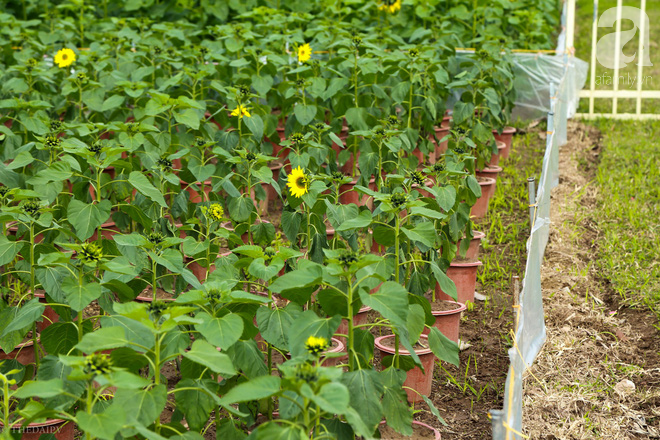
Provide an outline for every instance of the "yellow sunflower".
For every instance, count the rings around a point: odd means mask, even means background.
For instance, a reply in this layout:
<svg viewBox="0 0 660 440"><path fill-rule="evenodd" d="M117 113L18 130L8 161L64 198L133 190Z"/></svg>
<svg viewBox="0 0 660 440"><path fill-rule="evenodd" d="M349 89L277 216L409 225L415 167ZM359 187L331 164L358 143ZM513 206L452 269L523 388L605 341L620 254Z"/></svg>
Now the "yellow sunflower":
<svg viewBox="0 0 660 440"><path fill-rule="evenodd" d="M223 219L224 213L223 207L218 203L214 203L209 206L206 212L206 216L213 221L219 221Z"/></svg>
<svg viewBox="0 0 660 440"><path fill-rule="evenodd" d="M311 54L313 53L311 46L307 43L298 47L298 51L297 53L299 62L303 63L307 61L311 58Z"/></svg>
<svg viewBox="0 0 660 440"><path fill-rule="evenodd" d="M76 58L75 52L71 49L67 48L64 48L59 50L56 54L54 58L54 62L61 68L69 66L75 62Z"/></svg>
<svg viewBox="0 0 660 440"><path fill-rule="evenodd" d="M248 107L243 106L239 104L231 113L231 116L238 116L239 118L243 118L244 116L248 117L252 117L251 116L247 108Z"/></svg>
<svg viewBox="0 0 660 440"><path fill-rule="evenodd" d="M287 185L290 189L291 194L295 197L301 197L309 191L309 177L305 173L302 168L298 167L298 168L292 170L291 174L288 177L288 181Z"/></svg>
<svg viewBox="0 0 660 440"><path fill-rule="evenodd" d="M322 353L328 348L329 344L327 339L323 337L310 336L305 343L306 348L310 354L315 355L313 356L318 356Z"/></svg>
<svg viewBox="0 0 660 440"><path fill-rule="evenodd" d="M402 1L403 0L383 0L383 3L379 6L379 10L383 11L383 10L388 12L391 14L397 13L396 12L401 9Z"/></svg>

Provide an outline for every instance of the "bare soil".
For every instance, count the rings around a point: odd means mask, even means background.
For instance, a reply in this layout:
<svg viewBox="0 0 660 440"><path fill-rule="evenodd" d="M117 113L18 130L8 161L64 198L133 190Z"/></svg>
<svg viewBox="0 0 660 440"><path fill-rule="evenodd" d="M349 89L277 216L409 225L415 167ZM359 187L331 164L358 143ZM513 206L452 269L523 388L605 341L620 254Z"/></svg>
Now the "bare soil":
<svg viewBox="0 0 660 440"><path fill-rule="evenodd" d="M591 263L598 251L599 226L588 216L589 209L604 201L607 195L598 193L598 188L591 183L597 169L601 135L595 128L569 121L568 144L560 150L560 184L553 192L550 239L547 248L542 274L547 332L547 342L526 379L522 422L526 432L533 439L637 439L660 438L660 336L655 315L648 310L631 308L623 303Z"/></svg>

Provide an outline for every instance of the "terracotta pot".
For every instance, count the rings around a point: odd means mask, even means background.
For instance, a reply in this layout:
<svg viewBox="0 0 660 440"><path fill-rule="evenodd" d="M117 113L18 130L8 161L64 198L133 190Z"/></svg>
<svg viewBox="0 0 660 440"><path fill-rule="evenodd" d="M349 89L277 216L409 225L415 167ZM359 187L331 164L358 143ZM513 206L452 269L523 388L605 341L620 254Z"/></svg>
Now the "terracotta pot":
<svg viewBox="0 0 660 440"><path fill-rule="evenodd" d="M473 237L470 242L468 249L464 258L467 260L474 260L478 258L480 247L481 240L485 237L485 233L478 231L473 231ZM459 239L457 253L457 257L460 257L459 252L461 241Z"/></svg>
<svg viewBox="0 0 660 440"><path fill-rule="evenodd" d="M417 429L426 430L430 431L434 437L435 440L441 440L441 435L439 431L431 426L421 422L417 421L412 421L413 429L413 435L409 438L417 438L417 436L421 436L427 433L421 433L417 432ZM390 437L385 436L381 432L381 440L388 440ZM382 421L379 425L385 425L387 421ZM423 438L429 438L427 434L427 436Z"/></svg>
<svg viewBox="0 0 660 440"><path fill-rule="evenodd" d="M458 342L459 334L460 320L462 312L466 310L466 305L455 301L440 300L435 302L443 303L449 307L453 307L451 310L432 311L432 313L435 318L435 322L433 326L439 330L448 338L454 342ZM430 331L430 329L425 328L423 334L427 335Z"/></svg>
<svg viewBox="0 0 660 440"><path fill-rule="evenodd" d="M38 440L42 434L53 434L57 440L73 440L75 432L75 424L71 421L56 419L52 419L39 423L31 423L24 427L16 426L11 428L12 432L21 432L21 440ZM0 427L4 426L0 423Z"/></svg>
<svg viewBox="0 0 660 440"><path fill-rule="evenodd" d="M417 366L407 372L407 377L403 385L411 388L417 392L406 389L409 402L413 403L424 400L418 393L427 396L431 393L435 356L430 349L420 349L415 351L424 367L424 372ZM382 344L385 339L393 339L395 335L387 335L376 338L375 345L380 351L381 355L381 359L385 356L395 354L395 349ZM428 336L422 335L419 340L428 346ZM399 349L399 355L408 355L411 353L404 349Z"/></svg>
<svg viewBox="0 0 660 440"><path fill-rule="evenodd" d="M477 268L483 264L479 261L474 262L452 262L447 272L447 276L455 283L457 291L457 302L465 304L469 301L473 303L477 274ZM448 300L452 301L455 300L441 290L440 285L436 283L435 292L436 300Z"/></svg>
<svg viewBox="0 0 660 440"><path fill-rule="evenodd" d="M513 127L508 126L503 128L502 134L498 134L497 130L493 130L493 134L496 140L496 141L500 141L504 143L505 147L500 154L502 159L507 159L509 156L511 148L513 135L517 130Z"/></svg>
<svg viewBox="0 0 660 440"><path fill-rule="evenodd" d="M496 154L492 154L489 162L487 165L491 167L496 166L498 165L500 160L502 157L502 151L507 147L504 143L500 141L496 141L496 144L498 149L498 153Z"/></svg>
<svg viewBox="0 0 660 440"><path fill-rule="evenodd" d="M327 367L334 367L342 363L346 360L347 356L340 356L342 357L328 358L322 362L322 366ZM338 353L345 352L346 347L343 342L338 339L339 338L331 338L334 343L335 347L323 353Z"/></svg>
<svg viewBox="0 0 660 440"><path fill-rule="evenodd" d="M495 179L497 182L497 178L500 172L502 172L502 168L498 166L490 166L480 170L476 170L476 177L483 177ZM492 188L492 192L490 196L491 197L494 195L496 187L496 183Z"/></svg>
<svg viewBox="0 0 660 440"><path fill-rule="evenodd" d="M489 201L492 193L493 193L496 182L493 178L483 178L486 180L478 182L482 191L482 195L477 199L476 203L472 206L471 211L471 217L478 218L483 218L486 214L488 210Z"/></svg>
<svg viewBox="0 0 660 440"><path fill-rule="evenodd" d="M10 359L14 359L23 365L35 364L35 348L31 339L27 341L17 345L14 350L9 353L5 353L4 351L0 350L0 360Z"/></svg>
<svg viewBox="0 0 660 440"><path fill-rule="evenodd" d="M453 118L450 112L448 111L446 111L440 126L442 128L449 128L451 127L451 123L453 120Z"/></svg>
<svg viewBox="0 0 660 440"><path fill-rule="evenodd" d="M372 310L369 306L364 306L359 309L358 314L355 314L353 318L354 326L368 323L368 313ZM348 321L343 318L336 332L338 334L348 334ZM342 336L336 336L334 337L343 343L343 344L347 344L347 339Z"/></svg>
<svg viewBox="0 0 660 440"><path fill-rule="evenodd" d="M442 126L440 127L435 127L435 140L432 135L430 138L433 142L435 146L434 157L433 163L447 151L448 145L448 140L442 141L442 138L449 134L449 128Z"/></svg>

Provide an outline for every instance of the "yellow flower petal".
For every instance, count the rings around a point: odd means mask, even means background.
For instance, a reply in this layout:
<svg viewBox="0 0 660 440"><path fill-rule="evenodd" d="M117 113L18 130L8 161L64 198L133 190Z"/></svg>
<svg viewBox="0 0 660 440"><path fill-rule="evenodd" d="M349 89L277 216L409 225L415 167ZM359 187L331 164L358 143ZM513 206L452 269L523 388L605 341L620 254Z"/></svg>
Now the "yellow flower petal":
<svg viewBox="0 0 660 440"><path fill-rule="evenodd" d="M302 63L306 62L307 61L311 58L311 54L313 53L311 46L307 43L298 47L298 61Z"/></svg>
<svg viewBox="0 0 660 440"><path fill-rule="evenodd" d="M75 62L76 58L75 52L71 49L67 48L64 48L59 50L56 54L54 58L54 62L61 68L69 66Z"/></svg>
<svg viewBox="0 0 660 440"><path fill-rule="evenodd" d="M288 180L287 185L290 189L291 195L298 198L309 192L309 178L304 172L302 168L298 167L298 168L292 170L287 179Z"/></svg>

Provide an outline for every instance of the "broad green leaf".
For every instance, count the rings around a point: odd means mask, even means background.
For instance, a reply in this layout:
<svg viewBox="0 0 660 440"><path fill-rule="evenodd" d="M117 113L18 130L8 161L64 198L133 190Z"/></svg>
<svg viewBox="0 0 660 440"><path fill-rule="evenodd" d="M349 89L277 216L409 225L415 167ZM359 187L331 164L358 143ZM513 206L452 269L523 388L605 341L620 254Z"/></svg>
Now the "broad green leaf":
<svg viewBox="0 0 660 440"><path fill-rule="evenodd" d="M75 199L69 203L67 211L68 219L73 226L78 237L82 242L91 237L95 230L110 218L112 203L108 200L103 200L99 203L95 203L87 204Z"/></svg>
<svg viewBox="0 0 660 440"><path fill-rule="evenodd" d="M372 216L370 211L364 210L356 217L345 221L339 225L335 230L339 232L353 229L364 228L370 225L372 221Z"/></svg>
<svg viewBox="0 0 660 440"><path fill-rule="evenodd" d="M246 195L242 195L241 197L231 199L228 206L229 214L232 219L237 222L244 222L249 220L251 214L255 209L253 200Z"/></svg>
<svg viewBox="0 0 660 440"><path fill-rule="evenodd" d="M457 343L449 339L435 327L431 327L428 339L430 348L435 356L439 359L450 363L459 367L460 362L459 357L459 348Z"/></svg>
<svg viewBox="0 0 660 440"><path fill-rule="evenodd" d="M151 425L158 418L165 406L167 401L167 386L160 384L147 389L129 389L121 388L116 391L113 401L113 405L117 405L124 409L127 418L126 423L132 425L138 423L147 426Z"/></svg>
<svg viewBox="0 0 660 440"><path fill-rule="evenodd" d="M183 379L178 383L176 388L182 390L175 392L177 407L183 412L191 430L199 431L205 426L209 419L211 412L216 405L213 396L209 395L205 390L206 389L205 382L210 382L209 386L214 384L207 379Z"/></svg>
<svg viewBox="0 0 660 440"><path fill-rule="evenodd" d="M413 417L412 410L408 402L407 395L405 391L402 387L406 377L406 372L390 367L381 372L380 375L384 385L384 393L382 403L385 417L387 424L398 432L406 436L413 435L412 424Z"/></svg>
<svg viewBox="0 0 660 440"><path fill-rule="evenodd" d="M419 242L429 247L433 247L438 236L438 235L432 222L421 222L412 229L408 229L407 227L402 227L401 230L410 240Z"/></svg>
<svg viewBox="0 0 660 440"><path fill-rule="evenodd" d="M145 175L137 171L132 171L129 176L129 183L134 186L136 190L153 201L159 204L162 208L167 208L167 205L163 196L159 190L154 186L150 182Z"/></svg>
<svg viewBox="0 0 660 440"><path fill-rule="evenodd" d="M281 349L286 349L288 346L288 333L291 326L302 312L302 309L294 303L290 303L284 308L271 309L268 307L260 307L257 311L256 317L257 321L257 325L264 340Z"/></svg>
<svg viewBox="0 0 660 440"><path fill-rule="evenodd" d="M456 191L454 187L450 185L440 187L436 186L432 188L432 192L434 192L436 200L442 209L447 212L451 210L454 206L456 201Z"/></svg>
<svg viewBox="0 0 660 440"><path fill-rule="evenodd" d="M294 113L298 121L302 126L307 125L314 120L317 110L316 106L312 105L303 105L299 104L294 107Z"/></svg>
<svg viewBox="0 0 660 440"><path fill-rule="evenodd" d="M268 374L264 360L263 354L259 349L254 339L247 341L239 340L226 351L232 360L235 367L240 370L250 379Z"/></svg>
<svg viewBox="0 0 660 440"><path fill-rule="evenodd" d="M62 354L68 354L78 342L78 328L73 322L56 322L41 331L41 343L49 354L55 355Z"/></svg>
<svg viewBox="0 0 660 440"><path fill-rule="evenodd" d="M91 436L105 440L114 440L115 436L127 421L126 413L120 405L113 403L103 413L89 414L81 410L76 413L76 418L79 429L84 433L89 433Z"/></svg>
<svg viewBox="0 0 660 440"><path fill-rule="evenodd" d="M198 130L200 125L200 118L197 112L193 108L189 108L182 111L174 111L174 117L177 122L185 125L195 130Z"/></svg>
<svg viewBox="0 0 660 440"><path fill-rule="evenodd" d="M455 283L447 276L445 272L440 269L436 262L431 262L430 267L434 276L436 280L439 284L442 291L448 295L456 301L457 299L457 292Z"/></svg>
<svg viewBox="0 0 660 440"><path fill-rule="evenodd" d="M234 376L236 371L229 357L225 354L219 352L217 348L213 346L204 340L195 340L190 350L184 353L183 356L208 368L215 373L221 374L224 376Z"/></svg>
<svg viewBox="0 0 660 440"><path fill-rule="evenodd" d="M78 279L73 277L68 277L63 282L61 287L63 292L66 297L69 306L76 312L81 311L93 301L99 298L102 293L102 289L100 283L87 283L80 285Z"/></svg>
<svg viewBox="0 0 660 440"><path fill-rule="evenodd" d="M2 337L13 331L17 331L23 329L32 324L41 318L45 307L44 305L40 303L38 298L33 298L33 299L19 307L17 312L10 323L5 327L2 333Z"/></svg>
<svg viewBox="0 0 660 440"><path fill-rule="evenodd" d="M344 384L337 382L331 382L324 385L320 390L318 394L314 393L309 385L303 384L301 390L301 394L311 400L323 410L331 414L343 414L349 406L349 394L348 390Z"/></svg>
<svg viewBox="0 0 660 440"><path fill-rule="evenodd" d="M250 131L253 135L254 139L260 142L263 138L263 134L264 124L262 118L258 114L252 113L251 117L246 117L242 119L245 124Z"/></svg>
<svg viewBox="0 0 660 440"><path fill-rule="evenodd" d="M276 394L280 389L280 377L267 375L254 378L247 382L242 383L234 387L220 399L222 405L228 405L236 403L262 399Z"/></svg>
<svg viewBox="0 0 660 440"><path fill-rule="evenodd" d="M231 313L220 318L211 316L205 312L200 312L196 317L202 319L203 323L195 325L196 330L200 332L210 343L225 350L232 346L241 336L243 332L243 321L239 315Z"/></svg>
<svg viewBox="0 0 660 440"><path fill-rule="evenodd" d="M106 99L103 103L101 109L102 113L109 110L113 110L118 107L121 106L124 100L124 96L120 95L113 95Z"/></svg>
<svg viewBox="0 0 660 440"><path fill-rule="evenodd" d="M383 410L381 404L381 399L384 389L377 372L370 369L363 369L355 371L344 373L341 378L341 382L346 386L349 391L350 397L350 406L358 412L361 419L365 424L370 432L374 432L382 418L383 414Z"/></svg>
<svg viewBox="0 0 660 440"><path fill-rule="evenodd" d="M337 315L331 318L321 318L313 311L309 310L300 314L293 323L289 329L288 335L289 343L289 351L293 357L304 355L306 353L305 342L310 336L323 337L329 341L336 331L341 321L341 317Z"/></svg>
<svg viewBox="0 0 660 440"><path fill-rule="evenodd" d="M6 165L6 169L12 170L26 166L33 162L34 160L33 156L27 151L22 151L16 156L10 164Z"/></svg>
<svg viewBox="0 0 660 440"><path fill-rule="evenodd" d="M76 348L80 350L84 353L93 353L98 351L121 347L129 346L129 343L125 336L123 328L119 327L108 327L104 328L100 328L83 336L82 341L77 344Z"/></svg>
<svg viewBox="0 0 660 440"><path fill-rule="evenodd" d="M64 392L64 382L60 379L49 379L51 380L27 381L15 392L14 397L21 399L29 397L35 397L48 398L58 396Z"/></svg>

